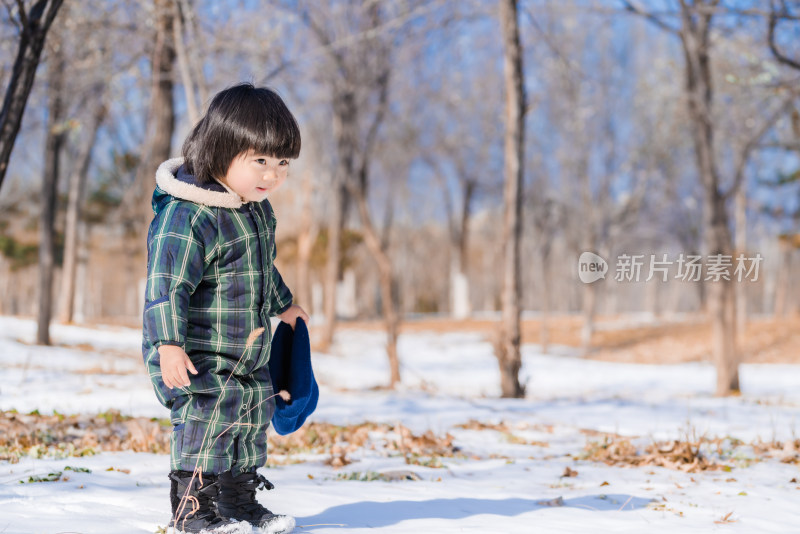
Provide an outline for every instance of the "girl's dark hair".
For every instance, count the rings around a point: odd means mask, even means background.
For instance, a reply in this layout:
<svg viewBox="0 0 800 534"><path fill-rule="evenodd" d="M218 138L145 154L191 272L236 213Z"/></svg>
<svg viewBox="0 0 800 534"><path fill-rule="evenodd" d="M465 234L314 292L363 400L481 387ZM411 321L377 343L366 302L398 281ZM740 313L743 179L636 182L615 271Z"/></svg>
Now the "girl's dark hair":
<svg viewBox="0 0 800 534"><path fill-rule="evenodd" d="M193 129L183 144L182 151L185 161L186 171L194 175L200 183L207 183L225 176L233 160L240 154L249 150L276 158L298 158L301 147L301 138L298 125L294 117L278 94L269 88L263 87L256 88L251 83L243 83L224 90L215 95L205 115Z"/></svg>

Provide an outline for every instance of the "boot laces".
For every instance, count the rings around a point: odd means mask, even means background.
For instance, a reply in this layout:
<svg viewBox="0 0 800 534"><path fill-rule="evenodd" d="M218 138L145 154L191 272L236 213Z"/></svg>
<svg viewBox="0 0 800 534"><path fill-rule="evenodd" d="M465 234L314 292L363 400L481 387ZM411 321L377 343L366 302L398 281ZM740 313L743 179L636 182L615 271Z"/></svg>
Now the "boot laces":
<svg viewBox="0 0 800 534"><path fill-rule="evenodd" d="M254 472L252 477L248 477L238 483L230 489L235 490L236 498L242 510L251 515L257 515L272 514L272 512L262 505L256 499L256 491L263 490L272 490L275 486L262 475Z"/></svg>
<svg viewBox="0 0 800 534"><path fill-rule="evenodd" d="M198 520L207 520L214 524L221 522L214 510L213 503L218 494L218 485L214 482L202 482L199 477L191 482L191 487L188 491L184 481L179 482L179 493L178 498L182 500L178 512L179 516L175 521Z"/></svg>
<svg viewBox="0 0 800 534"><path fill-rule="evenodd" d="M255 483L257 483L256 490L270 490L274 489L274 485L267 479L263 475L256 473Z"/></svg>

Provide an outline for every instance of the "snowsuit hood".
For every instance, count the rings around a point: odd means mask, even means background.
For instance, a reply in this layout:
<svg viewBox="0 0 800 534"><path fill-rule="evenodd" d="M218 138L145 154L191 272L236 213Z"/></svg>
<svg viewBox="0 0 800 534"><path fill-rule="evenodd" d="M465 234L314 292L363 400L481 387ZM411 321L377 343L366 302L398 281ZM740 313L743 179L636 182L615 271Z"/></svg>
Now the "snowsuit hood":
<svg viewBox="0 0 800 534"><path fill-rule="evenodd" d="M236 209L241 207L244 203L240 197L223 184L217 181L206 184L200 184L194 175L189 174L184 167L184 158L173 158L162 163L158 168L156 174L156 181L157 187L153 196L153 210L157 214L169 203L172 197L193 202L204 206Z"/></svg>

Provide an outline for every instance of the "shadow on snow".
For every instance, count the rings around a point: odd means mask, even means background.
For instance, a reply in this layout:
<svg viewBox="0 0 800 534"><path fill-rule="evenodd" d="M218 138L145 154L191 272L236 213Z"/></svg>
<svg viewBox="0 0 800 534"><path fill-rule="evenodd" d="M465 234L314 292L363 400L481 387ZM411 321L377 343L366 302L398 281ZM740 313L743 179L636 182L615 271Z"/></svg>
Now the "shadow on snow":
<svg viewBox="0 0 800 534"><path fill-rule="evenodd" d="M435 499L423 501L411 501L407 500L383 502L365 501L334 506L312 516L296 518L298 526L320 524L320 527L308 526L303 530L313 530L317 528L327 528L332 524L345 525L348 529L384 527L408 520L421 519L450 519L455 520L477 515L493 515L509 517L543 509L553 508L553 501L548 499L537 500L514 498L496 500L490 499L455 498L453 499ZM591 511L630 511L646 507L652 500L628 495L614 494L594 495L565 499L559 508L575 508Z"/></svg>

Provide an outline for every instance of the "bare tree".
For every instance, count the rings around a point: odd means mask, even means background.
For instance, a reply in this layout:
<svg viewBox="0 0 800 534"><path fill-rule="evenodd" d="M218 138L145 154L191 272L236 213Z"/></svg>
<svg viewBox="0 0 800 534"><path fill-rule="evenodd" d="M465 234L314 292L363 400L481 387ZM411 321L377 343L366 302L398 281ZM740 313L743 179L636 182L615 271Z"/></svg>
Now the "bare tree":
<svg viewBox="0 0 800 534"><path fill-rule="evenodd" d="M301 191L302 199L300 228L297 238L297 281L296 302L308 310L312 310L311 259L314 244L319 234L319 223L315 220L312 205L312 201L314 190L314 184L312 174L309 169L301 175Z"/></svg>
<svg viewBox="0 0 800 534"><path fill-rule="evenodd" d="M541 314L540 323L540 345L542 353L547 353L550 345L550 331L549 324L552 307L553 293L552 287L553 279L552 252L559 229L564 222L564 207L543 188L543 180L538 180L531 192L528 203L531 222L529 227L533 230L535 246L539 259L539 275L541 282L539 296Z"/></svg>
<svg viewBox="0 0 800 534"><path fill-rule="evenodd" d="M434 178L441 188L448 233L450 262L449 269L450 280L449 291L450 314L457 319L464 319L472 314L469 279L469 237L470 223L476 203L481 197L501 186L496 179L502 178L500 169L495 169L492 152L495 147L491 133L495 131L499 120L495 99L484 77L476 79L458 77L452 83L453 87L440 91L431 91L423 96L434 108L425 111L426 118L436 123L423 125L425 129L430 129L421 140L419 150L424 161L434 174ZM476 61L474 56L469 61Z"/></svg>
<svg viewBox="0 0 800 534"><path fill-rule="evenodd" d="M78 249L80 245L79 241L82 206L85 195L86 183L93 150L101 124L105 119L107 112L106 106L102 101L102 88L98 87L92 92L95 109L88 122L88 128L77 154L76 162L70 174L67 207L64 246L64 258L61 287L61 305L60 320L65 323L71 323L73 319L75 299Z"/></svg>
<svg viewBox="0 0 800 534"><path fill-rule="evenodd" d="M74 320L79 250L85 250L86 246L83 240L87 230L83 215L89 171L101 126L107 119L108 111L109 88L113 85L117 70L111 67L115 41L118 37L118 29L114 27L114 13L98 9L99 3L85 2L79 6L72 6L63 14L65 26L80 29L64 36L70 59L66 90L71 119L82 135L70 135L75 143L68 143L64 158L73 164L69 170L64 237L63 267L60 279L59 320L68 324ZM108 31L95 31L98 26Z"/></svg>
<svg viewBox="0 0 800 534"><path fill-rule="evenodd" d="M783 234L778 237L778 247L780 255L776 284L773 311L774 316L779 317L785 316L788 310L792 267L792 254L795 249L800 248L800 239L797 234L791 235ZM789 21L798 24L800 20L800 13L793 11L791 3L784 0L771 0L768 21L768 30L767 39L769 48L772 55L777 61L795 71L800 71L800 58L790 57L789 53L781 49L777 41L777 29L779 23ZM800 111L793 107L790 112L793 137L793 142L778 144L782 148L800 152ZM792 175L781 182L796 182L800 177L800 171L795 171ZM789 86L796 84L796 80L788 82Z"/></svg>
<svg viewBox="0 0 800 534"><path fill-rule="evenodd" d="M529 15L543 45L537 56L538 83L543 87L541 109L536 118L547 121L548 135L535 142L541 155L532 166L536 171L535 197L530 202L534 246L528 249L538 253L542 281L538 286L537 302L542 310L541 336L543 345L548 345L547 317L552 297L553 244L564 243L575 260L582 251L591 251L607 259L623 239L631 240L646 196L653 193L645 160L653 134L624 135L620 130L623 123L642 120L640 99L629 73L614 67L629 61L625 52L614 46L620 35L600 20L591 20L575 2L565 2ZM581 312L580 350L584 356L590 352L600 306L609 302L603 297L612 293L608 283L599 280L589 284L581 284L575 289ZM570 30L562 21L574 17L583 18L577 30ZM553 161L557 162L557 174L553 175Z"/></svg>
<svg viewBox="0 0 800 534"><path fill-rule="evenodd" d="M718 4L718 0L697 1L691 4L681 0L680 6L681 22L679 34L684 54L687 101L699 175L705 191L704 221L705 241L709 255L732 256L733 246L726 206L727 195L722 189L714 147L714 123L712 115L713 97L713 84L711 66L711 27L713 19L713 8ZM726 395L739 390L738 364L739 358L736 340L736 321L735 290L732 280L720 280L709 284L709 310L712 322L712 353L717 372L717 395Z"/></svg>
<svg viewBox="0 0 800 534"><path fill-rule="evenodd" d="M126 274L127 302L141 302L139 295L146 263L143 259L145 253L143 236L152 217L151 197L155 184L155 173L158 165L171 156L172 138L175 126L175 112L173 99L175 51L173 20L175 15L173 0L154 0L152 7L154 20L153 43L150 55L152 77L150 85L150 94L144 137L141 148L140 157L133 182L126 192L118 215L125 229L126 250L129 260L126 264Z"/></svg>
<svg viewBox="0 0 800 534"><path fill-rule="evenodd" d="M448 223L451 248L450 283L450 292L451 312L454 318L461 319L469 317L472 312L470 300L468 276L468 264L469 224L478 183L477 176L465 168L465 163L462 159L457 165L458 179L461 195L459 210L454 209L447 201L448 211ZM447 193L445 199L449 199Z"/></svg>
<svg viewBox="0 0 800 534"><path fill-rule="evenodd" d="M524 125L525 95L521 45L519 33L517 6L516 0L500 0L500 17L504 46L504 76L506 95L505 118L505 177L504 208L505 212L502 242L504 246L503 269L504 276L502 321L495 351L500 369L502 397L524 397L525 390L518 380L521 366L520 344L521 340L521 291L520 256L524 147L525 130Z"/></svg>
<svg viewBox="0 0 800 534"><path fill-rule="evenodd" d="M203 112L202 108L207 102L208 95L202 69L199 65L198 52L196 48L198 44L195 35L196 20L192 6L189 0L172 0L172 30L175 52L185 96L189 121L193 125L198 122ZM194 49L190 45L195 45Z"/></svg>
<svg viewBox="0 0 800 534"><path fill-rule="evenodd" d="M132 216L131 220L137 231L148 224L152 216L150 197L155 184L155 172L159 164L171 156L171 140L175 124L175 114L173 101L175 50L173 27L174 7L171 0L154 0L155 29L151 57L152 81L145 137L136 177L130 193L132 198L125 202Z"/></svg>
<svg viewBox="0 0 800 534"><path fill-rule="evenodd" d="M781 63L790 67L796 70L800 70L800 59L793 58L780 49L776 39L776 30L780 20L800 22L800 13L793 12L790 8L790 4L795 4L795 8L797 7L796 2L788 2L785 0L770 0L770 9L768 19L768 44L773 57Z"/></svg>
<svg viewBox="0 0 800 534"><path fill-rule="evenodd" d="M392 67L392 48L396 45L397 28L414 15L414 5L402 6L399 13L387 13L397 6L383 6L378 3L359 0L352 0L336 7L333 3L315 4L314 9L305 4L288 6L288 10L295 12L315 37L328 61L320 70L320 77L330 96L337 161L332 187L331 214L328 233L328 253L325 280L325 324L322 345L331 343L335 321L335 287L341 263L341 234L349 203L354 203L359 215L365 244L379 268L382 313L387 333L387 354L389 361L391 387L400 382L400 367L397 352L400 318L397 308L396 282L387 240L383 239L369 206L369 195L373 160L379 133L388 111L390 82Z"/></svg>
<svg viewBox="0 0 800 534"><path fill-rule="evenodd" d="M48 32L64 0L38 0L26 11L23 1L19 0L16 2L17 10L16 17L8 6L10 18L20 27L20 37L18 49L11 76L0 113L0 188L3 182L15 141L21 125L22 119Z"/></svg>
<svg viewBox="0 0 800 534"><path fill-rule="evenodd" d="M744 132L739 133L741 138L736 149L736 157L733 172L733 180L735 191L735 250L737 255L744 255L747 251L747 189L745 185L745 173L752 156L759 146L767 132L772 129L780 118L788 115L793 108L794 94L790 92L781 104L759 123L753 119L740 121L741 124L752 125ZM746 327L748 314L746 284L736 284L736 302L737 332L741 335ZM771 103L762 101L757 103L760 109L768 109Z"/></svg>
<svg viewBox="0 0 800 534"><path fill-rule="evenodd" d="M679 0L678 25L671 25L652 13L647 13L632 2L624 2L628 10L643 15L663 29L677 36L680 40L684 57L685 91L689 120L699 178L704 190L704 239L709 257L732 257L734 249L726 205L727 200L736 193L740 183L736 183L726 192L722 186L714 143L716 124L713 114L714 90L712 71L712 24L720 0ZM717 372L716 394L727 395L739 390L739 358L736 329L736 295L733 280L721 278L708 284L709 310L712 326L712 356Z"/></svg>
<svg viewBox="0 0 800 534"><path fill-rule="evenodd" d="M355 112L354 97L350 91L345 89L342 93L334 96L333 109L334 119L333 128L336 141L338 158L332 181L332 193L330 217L328 223L328 233L327 260L323 278L324 299L323 304L324 323L321 344L324 350L332 343L337 320L336 315L337 283L341 276L342 250L342 236L349 204L349 197L346 181L352 179L354 172L354 164L352 153L356 145L355 133L353 129L356 124L352 118Z"/></svg>
<svg viewBox="0 0 800 534"><path fill-rule="evenodd" d="M393 267L388 250L388 244L381 236L374 222L368 204L370 169L378 133L387 113L391 67L391 59L387 42L364 42L361 52L374 55L369 62L378 68L367 86L376 95L377 105L367 123L366 133L358 136L363 138L363 143L350 148L356 149L345 157L355 159L355 175L345 176L345 185L355 201L364 232L365 243L377 264L380 276L382 312L387 332L387 341L386 346L390 369L390 386L393 387L401 381L399 358L397 351L397 340L399 335L400 317L397 308L397 299ZM369 27L375 28L381 24L381 14L377 5L373 4L367 8L367 18ZM347 115L338 115L339 121L352 123L343 129L357 128L358 113L364 113L363 108L359 110L349 109ZM349 85L357 80L345 80L345 85Z"/></svg>
<svg viewBox="0 0 800 534"><path fill-rule="evenodd" d="M67 131L65 124L66 108L64 101L64 81L66 66L63 43L57 39L50 42L47 75L48 85L47 89L48 115L45 146L43 177L41 200L42 204L39 233L40 237L39 248L39 297L37 331L37 344L50 345L49 327L52 314L53 286L53 275L55 260L55 221L61 153Z"/></svg>

